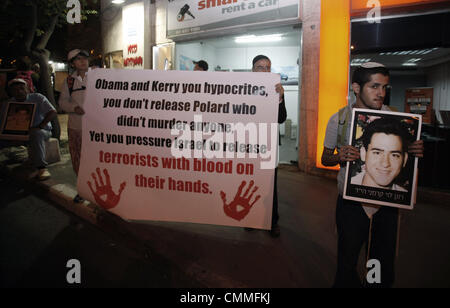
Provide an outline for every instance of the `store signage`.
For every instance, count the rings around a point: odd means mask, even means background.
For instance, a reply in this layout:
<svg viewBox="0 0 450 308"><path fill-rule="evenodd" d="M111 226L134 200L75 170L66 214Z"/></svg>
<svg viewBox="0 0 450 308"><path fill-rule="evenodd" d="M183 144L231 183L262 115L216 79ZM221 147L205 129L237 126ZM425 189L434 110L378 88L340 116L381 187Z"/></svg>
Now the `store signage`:
<svg viewBox="0 0 450 308"><path fill-rule="evenodd" d="M434 120L433 99L433 88L427 87L429 88L414 88L406 89L405 98L405 112L415 113L417 114L421 114L423 118L423 123L429 124L433 124Z"/></svg>
<svg viewBox="0 0 450 308"><path fill-rule="evenodd" d="M83 123L83 144L78 182L78 191L82 197L126 219L135 220L172 221L270 229L274 186L274 169L276 165L278 145L278 113L279 97L274 85L280 82L280 75L271 73L231 73L215 72L95 69L90 73L87 88L85 112Z"/></svg>
<svg viewBox="0 0 450 308"><path fill-rule="evenodd" d="M123 7L122 13L123 49L124 68L136 69L137 68L144 68L144 8L143 3L135 3Z"/></svg>
<svg viewBox="0 0 450 308"><path fill-rule="evenodd" d="M136 55L138 51L138 44L128 45L127 52L128 54L126 58L124 58L124 67L133 67L138 66L142 67L143 65L143 60L142 56L134 56L132 55Z"/></svg>
<svg viewBox="0 0 450 308"><path fill-rule="evenodd" d="M253 24L265 23L280 20L299 19L299 4L300 0L200 0L177 0L168 3L167 14L167 37L175 37L181 35L203 31L234 27Z"/></svg>

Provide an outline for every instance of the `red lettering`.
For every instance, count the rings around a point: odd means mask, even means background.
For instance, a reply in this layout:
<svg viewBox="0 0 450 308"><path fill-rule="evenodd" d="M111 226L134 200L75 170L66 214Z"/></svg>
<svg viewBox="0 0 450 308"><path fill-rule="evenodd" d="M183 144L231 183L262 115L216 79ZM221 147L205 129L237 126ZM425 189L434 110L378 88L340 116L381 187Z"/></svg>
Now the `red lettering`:
<svg viewBox="0 0 450 308"><path fill-rule="evenodd" d="M142 66L143 64L143 60L141 56L137 57L131 58L128 58L124 59L124 65L125 67L132 66Z"/></svg>
<svg viewBox="0 0 450 308"><path fill-rule="evenodd" d="M133 44L135 45L129 45L128 48L128 54L132 53L134 53L132 54L137 53L137 48L138 48L137 44Z"/></svg>
<svg viewBox="0 0 450 308"><path fill-rule="evenodd" d="M229 4L235 3L239 0L202 0L198 2L198 10L202 10L202 9L214 7Z"/></svg>

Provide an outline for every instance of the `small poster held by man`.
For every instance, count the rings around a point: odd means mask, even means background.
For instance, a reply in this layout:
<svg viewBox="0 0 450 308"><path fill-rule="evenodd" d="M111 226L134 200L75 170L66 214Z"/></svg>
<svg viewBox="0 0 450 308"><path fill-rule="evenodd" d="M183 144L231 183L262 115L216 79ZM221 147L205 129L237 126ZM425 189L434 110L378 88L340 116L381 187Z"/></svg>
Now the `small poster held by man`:
<svg viewBox="0 0 450 308"><path fill-rule="evenodd" d="M365 203L409 209L413 209L417 186L417 174L418 158L408 154L409 145L420 138L422 119L421 115L395 112L361 109L354 108L353 112L351 136L350 135L351 145L360 149L360 158L353 162L348 162L347 166L344 190L344 199L359 201Z"/></svg>
<svg viewBox="0 0 450 308"><path fill-rule="evenodd" d="M21 140L27 141L29 138L29 130L34 119L35 109L36 105L31 103L19 102L8 102L2 123L0 135L0 139Z"/></svg>

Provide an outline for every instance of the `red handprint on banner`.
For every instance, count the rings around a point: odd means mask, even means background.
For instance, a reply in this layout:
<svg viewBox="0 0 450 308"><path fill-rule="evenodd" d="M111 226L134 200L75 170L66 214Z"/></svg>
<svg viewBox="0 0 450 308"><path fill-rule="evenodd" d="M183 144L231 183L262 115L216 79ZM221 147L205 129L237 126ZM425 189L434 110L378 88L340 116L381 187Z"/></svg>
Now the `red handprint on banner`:
<svg viewBox="0 0 450 308"><path fill-rule="evenodd" d="M245 218L248 214L254 204L262 197L258 194L252 203L249 202L258 188L258 186L255 186L249 196L249 193L254 184L253 180L249 182L249 186L243 195L241 196L242 191L247 182L243 181L239 187L234 199L231 203L227 205L226 198L226 194L221 190L220 194L224 204L224 211L226 215L234 219L239 221ZM239 210L238 207L243 208L242 210Z"/></svg>
<svg viewBox="0 0 450 308"><path fill-rule="evenodd" d="M97 204L105 209L110 209L116 207L120 199L122 193L126 185L126 182L123 182L120 186L118 194L115 194L112 189L109 173L105 168L103 172L106 180L106 185L103 181L102 174L101 176L100 168L96 168L96 170L100 184L99 186L95 172L91 174L95 182L96 191L95 192L90 181L87 182ZM106 199L104 200L103 196L106 196Z"/></svg>

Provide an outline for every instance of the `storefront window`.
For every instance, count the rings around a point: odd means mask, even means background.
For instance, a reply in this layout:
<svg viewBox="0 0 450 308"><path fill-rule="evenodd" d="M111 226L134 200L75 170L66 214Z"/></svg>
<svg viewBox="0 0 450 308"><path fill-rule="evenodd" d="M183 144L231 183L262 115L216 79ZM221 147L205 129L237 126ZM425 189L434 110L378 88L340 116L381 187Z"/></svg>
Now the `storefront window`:
<svg viewBox="0 0 450 308"><path fill-rule="evenodd" d="M105 67L108 68L114 68L119 69L123 68L123 55L122 51L116 51L105 55L105 59L104 57L105 63Z"/></svg>
<svg viewBox="0 0 450 308"><path fill-rule="evenodd" d="M300 26L287 26L254 31L243 34L210 38L177 43L175 49L175 70L194 70L194 61L204 60L208 63L209 71L242 72L250 72L252 68L252 58L263 53L271 59L272 72L280 74L280 79L285 91L285 98L288 117L286 122L280 126L281 141L280 152L280 163L297 164L298 156L298 126L300 97L299 92L299 86L301 42L301 31Z"/></svg>

